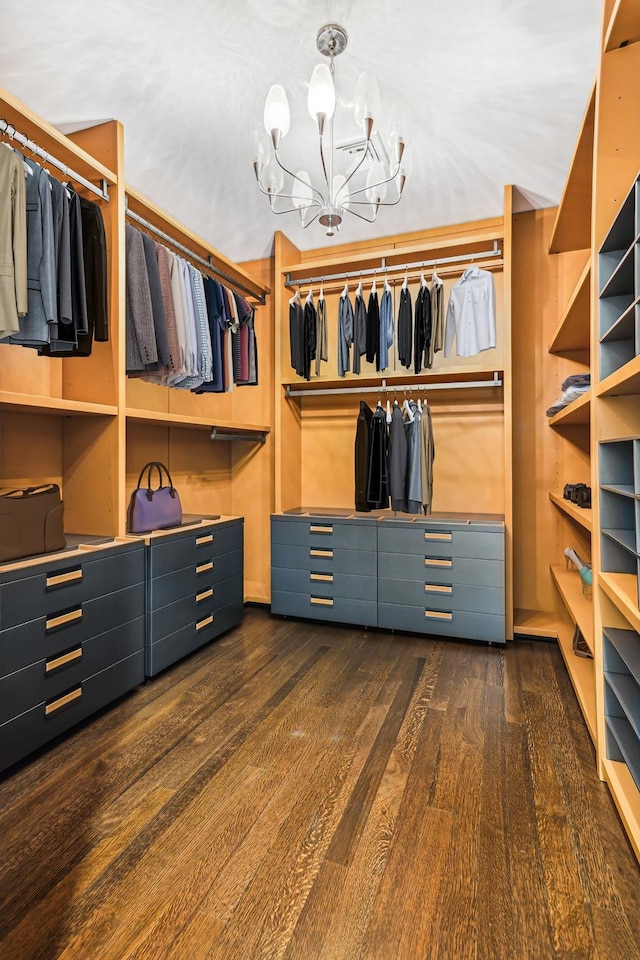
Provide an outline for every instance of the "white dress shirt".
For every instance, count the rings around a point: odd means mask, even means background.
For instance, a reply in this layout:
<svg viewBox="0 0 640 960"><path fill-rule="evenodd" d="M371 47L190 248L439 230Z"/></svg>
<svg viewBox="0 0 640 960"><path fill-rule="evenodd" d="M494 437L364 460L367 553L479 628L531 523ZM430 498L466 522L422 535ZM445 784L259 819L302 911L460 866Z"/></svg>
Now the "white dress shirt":
<svg viewBox="0 0 640 960"><path fill-rule="evenodd" d="M455 338L457 355L469 357L496 347L496 318L494 277L491 273L475 266L466 270L459 281L452 288L447 312L444 357L450 357Z"/></svg>

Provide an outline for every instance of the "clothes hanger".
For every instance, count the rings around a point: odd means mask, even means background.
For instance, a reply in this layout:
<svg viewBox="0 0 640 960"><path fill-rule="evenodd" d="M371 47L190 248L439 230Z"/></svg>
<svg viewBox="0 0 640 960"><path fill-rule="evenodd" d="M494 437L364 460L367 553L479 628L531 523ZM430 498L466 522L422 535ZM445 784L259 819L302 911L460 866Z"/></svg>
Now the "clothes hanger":
<svg viewBox="0 0 640 960"><path fill-rule="evenodd" d="M319 297L319 301L324 301L323 285L323 281L321 280L320 286Z"/></svg>
<svg viewBox="0 0 640 960"><path fill-rule="evenodd" d="M427 283L424 272L425 266L423 263L421 274L420 277L420 284L421 288L425 288L427 287Z"/></svg>
<svg viewBox="0 0 640 960"><path fill-rule="evenodd" d="M406 291L408 288L408 269L409 268L405 267L405 272L404 279L402 285L402 290Z"/></svg>
<svg viewBox="0 0 640 960"><path fill-rule="evenodd" d="M313 288L310 286L308 294L305 302L308 304L312 304L313 306Z"/></svg>
<svg viewBox="0 0 640 960"><path fill-rule="evenodd" d="M349 291L348 284L348 280L345 284L345 285L341 294L341 297L344 298L348 296Z"/></svg>
<svg viewBox="0 0 640 960"><path fill-rule="evenodd" d="M434 261L431 281L433 286L433 284L443 285L442 279L437 275L436 266L436 262Z"/></svg>
<svg viewBox="0 0 640 960"><path fill-rule="evenodd" d="M356 291L356 297L362 297L362 278L361 278Z"/></svg>
<svg viewBox="0 0 640 960"><path fill-rule="evenodd" d="M299 286L298 286L296 291L289 301L289 304L292 305L297 302L299 303L301 299Z"/></svg>
<svg viewBox="0 0 640 960"><path fill-rule="evenodd" d="M385 275L384 282L383 291L391 293L391 289L390 285L388 281L388 271L385 270Z"/></svg>
<svg viewBox="0 0 640 960"><path fill-rule="evenodd" d="M376 271L374 271L374 274L372 283L371 292L372 294L376 293Z"/></svg>

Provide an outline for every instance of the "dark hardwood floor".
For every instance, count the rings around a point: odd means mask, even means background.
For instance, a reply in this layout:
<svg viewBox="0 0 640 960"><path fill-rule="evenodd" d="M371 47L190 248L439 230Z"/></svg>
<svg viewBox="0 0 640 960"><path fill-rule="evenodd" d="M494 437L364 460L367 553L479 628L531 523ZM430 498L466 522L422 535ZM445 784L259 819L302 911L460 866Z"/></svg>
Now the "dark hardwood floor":
<svg viewBox="0 0 640 960"><path fill-rule="evenodd" d="M633 960L640 957L640 874L606 787L596 777L592 747L558 650L550 643L518 641L502 649L279 620L248 609L243 626L156 679L0 780L0 957L4 960L273 960Z"/></svg>

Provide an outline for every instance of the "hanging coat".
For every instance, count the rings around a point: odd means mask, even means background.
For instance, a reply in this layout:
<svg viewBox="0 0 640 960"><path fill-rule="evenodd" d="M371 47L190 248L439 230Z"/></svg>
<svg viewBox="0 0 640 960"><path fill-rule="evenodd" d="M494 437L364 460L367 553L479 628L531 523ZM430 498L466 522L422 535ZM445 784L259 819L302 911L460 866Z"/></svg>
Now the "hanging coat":
<svg viewBox="0 0 640 960"><path fill-rule="evenodd" d="M339 298L338 329L338 373L342 378L350 369L350 348L353 341L354 311L347 293Z"/></svg>
<svg viewBox="0 0 640 960"><path fill-rule="evenodd" d="M379 358L379 367L380 371L384 371L388 367L389 361L389 350L393 343L393 308L391 291L385 289L381 298L380 311L380 335Z"/></svg>
<svg viewBox="0 0 640 960"><path fill-rule="evenodd" d="M423 405L420 433L421 459L422 487L422 504L424 513L428 515L432 513L433 493L433 464L435 456L435 449L432 420L429 406L426 400Z"/></svg>
<svg viewBox="0 0 640 960"><path fill-rule="evenodd" d="M361 370L361 358L366 352L366 343L367 313L363 297L357 294L355 299L354 320L353 347L353 370L354 374L360 374Z"/></svg>
<svg viewBox="0 0 640 960"><path fill-rule="evenodd" d="M356 427L355 446L355 507L357 511L367 512L371 509L367 497L371 436L371 422L374 414L365 402L361 401Z"/></svg>
<svg viewBox="0 0 640 960"><path fill-rule="evenodd" d="M380 371L380 314L377 293L373 290L370 294L367 310L366 343L366 358L368 362L376 362L376 370Z"/></svg>
<svg viewBox="0 0 640 960"><path fill-rule="evenodd" d="M407 438L407 468L406 485L407 513L412 514L420 514L422 510L422 486L420 434L421 414L415 402L410 401L410 408L414 418L412 422L408 422L406 426Z"/></svg>
<svg viewBox="0 0 640 960"><path fill-rule="evenodd" d="M371 423L371 442L367 496L370 507L374 509L387 509L389 504L388 465L388 436L385 412L379 405L374 412Z"/></svg>
<svg viewBox="0 0 640 960"><path fill-rule="evenodd" d="M431 304L430 291L426 285L421 285L415 304L414 345L414 374L419 374L423 366L429 367L428 359L431 337Z"/></svg>
<svg viewBox="0 0 640 960"><path fill-rule="evenodd" d="M402 412L398 403L394 402L389 433L389 479L392 510L406 512L407 440Z"/></svg>
<svg viewBox="0 0 640 960"><path fill-rule="evenodd" d="M398 317L397 340L397 353L400 364L406 368L410 368L412 361L412 306L410 290L402 288L400 295L400 299Z"/></svg>

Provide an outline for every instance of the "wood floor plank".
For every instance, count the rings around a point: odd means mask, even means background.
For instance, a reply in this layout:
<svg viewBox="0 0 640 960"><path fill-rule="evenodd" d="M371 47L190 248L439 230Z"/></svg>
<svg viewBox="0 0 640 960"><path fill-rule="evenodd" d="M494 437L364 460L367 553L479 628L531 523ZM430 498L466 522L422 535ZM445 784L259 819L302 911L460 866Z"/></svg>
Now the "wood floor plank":
<svg viewBox="0 0 640 960"><path fill-rule="evenodd" d="M327 624L281 620L254 608L237 629L137 690L58 743L0 778L0 958L6 960L465 960L640 960L640 873L605 785L596 778L592 745L556 644L518 640L505 649Z"/></svg>

